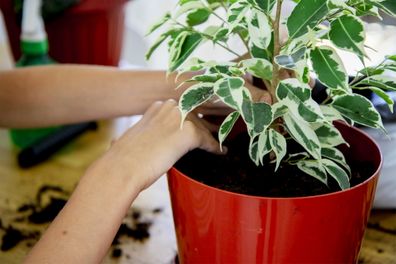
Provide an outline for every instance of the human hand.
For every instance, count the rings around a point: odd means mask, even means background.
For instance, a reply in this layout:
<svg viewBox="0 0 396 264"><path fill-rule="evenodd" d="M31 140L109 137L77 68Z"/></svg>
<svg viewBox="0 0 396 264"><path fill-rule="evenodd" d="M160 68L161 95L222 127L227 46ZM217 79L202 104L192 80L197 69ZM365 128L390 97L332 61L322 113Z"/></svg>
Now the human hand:
<svg viewBox="0 0 396 264"><path fill-rule="evenodd" d="M189 151L195 148L200 148L218 154L226 153L220 151L219 143L214 139L209 128L205 126L205 122L193 114L188 115L182 127L180 127L181 115L176 103L173 99L165 102L155 102L146 112L141 120L131 128L120 138L113 143L109 150L99 162L104 162L112 167L134 175L134 177L139 177L138 182L140 189L144 189L150 185L168 170L181 157Z"/></svg>

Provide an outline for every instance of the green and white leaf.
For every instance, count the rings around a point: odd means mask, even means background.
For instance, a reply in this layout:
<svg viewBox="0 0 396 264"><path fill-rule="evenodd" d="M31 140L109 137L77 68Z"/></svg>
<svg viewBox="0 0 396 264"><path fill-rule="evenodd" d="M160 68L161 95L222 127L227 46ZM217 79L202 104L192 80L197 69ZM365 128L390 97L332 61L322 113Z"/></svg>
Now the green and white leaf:
<svg viewBox="0 0 396 264"><path fill-rule="evenodd" d="M248 14L247 25L248 23L248 30L250 38L250 41L256 46L262 49L267 49L271 41L272 33L272 29L269 23L269 21L266 15L262 12L255 10L257 9L252 9Z"/></svg>
<svg viewBox="0 0 396 264"><path fill-rule="evenodd" d="M185 82L199 82L214 83L218 81L219 79L223 78L223 75L219 74L204 74L200 75L196 75L194 76L190 79Z"/></svg>
<svg viewBox="0 0 396 264"><path fill-rule="evenodd" d="M383 69L385 70L389 70L395 72L396 72L396 62L392 61L388 62L383 65Z"/></svg>
<svg viewBox="0 0 396 264"><path fill-rule="evenodd" d="M307 152L311 154L314 158L319 160L321 157L321 148L319 140L314 130L310 127L309 123L305 122L304 120L300 120L296 118L293 114L289 112L284 115L284 119L287 130L294 140L300 144Z"/></svg>
<svg viewBox="0 0 396 264"><path fill-rule="evenodd" d="M229 66L229 70L232 75L233 76L237 76L241 77L245 75L246 73L245 69L237 67L235 67L231 66L230 68Z"/></svg>
<svg viewBox="0 0 396 264"><path fill-rule="evenodd" d="M198 46L202 42L203 38L199 33L192 33L184 31L179 34L172 44L170 50L169 71L172 72L174 71L185 62L192 53Z"/></svg>
<svg viewBox="0 0 396 264"><path fill-rule="evenodd" d="M303 47L314 46L316 46L317 40L321 38L328 33L328 30L320 29L322 30L316 30L309 28L308 27L308 31L304 34L299 37L292 39L289 44L286 44L283 48L282 46L281 54L290 54L295 52Z"/></svg>
<svg viewBox="0 0 396 264"><path fill-rule="evenodd" d="M339 131L333 126L329 124L325 123L321 124L314 124L313 127L322 147L332 147L337 146L341 144L345 144L346 142Z"/></svg>
<svg viewBox="0 0 396 264"><path fill-rule="evenodd" d="M270 144L276 156L276 162L275 171L277 170L279 166L281 161L284 157L286 154L287 145L286 140L282 134L273 129L269 129L269 138Z"/></svg>
<svg viewBox="0 0 396 264"><path fill-rule="evenodd" d="M238 119L240 115L239 112L235 111L228 115L221 125L218 132L218 137L220 145L220 149L222 150L222 144L228 135L231 131L233 127Z"/></svg>
<svg viewBox="0 0 396 264"><path fill-rule="evenodd" d="M271 41L267 49L262 49L256 46L251 42L247 43L249 44L249 48L250 54L252 58L258 58L265 59L269 61L272 61L272 56L274 48L274 41L273 32L271 36Z"/></svg>
<svg viewBox="0 0 396 264"><path fill-rule="evenodd" d="M390 96L390 95L385 92L381 89L376 87L372 87L373 86L369 87L365 87L360 89L369 89L384 101L388 106L391 112L393 113L393 109L394 103L393 99ZM359 89L361 88L356 88Z"/></svg>
<svg viewBox="0 0 396 264"><path fill-rule="evenodd" d="M298 61L296 64L295 73L298 80L303 83L308 84L309 84L310 80L310 70L308 64L308 55L306 52L302 60Z"/></svg>
<svg viewBox="0 0 396 264"><path fill-rule="evenodd" d="M150 59L151 56L154 51L169 37L171 38L168 44L171 46L171 45L180 33L181 34L184 30L180 28L170 28L165 32L160 35L155 41L148 51L145 56L147 60Z"/></svg>
<svg viewBox="0 0 396 264"><path fill-rule="evenodd" d="M305 102L311 98L311 89L308 85L300 83L297 79L291 78L280 81L279 85L276 91L277 99L280 100L284 99L291 95L297 97L301 102Z"/></svg>
<svg viewBox="0 0 396 264"><path fill-rule="evenodd" d="M301 0L293 10L291 14L287 20L287 26L289 34L290 40L301 36L308 32L308 28L314 28L321 22L323 18L327 16L328 12L327 1L321 0Z"/></svg>
<svg viewBox="0 0 396 264"><path fill-rule="evenodd" d="M170 35L165 34L161 34L154 42L152 46L149 49L145 56L146 60L149 60L154 52L169 36Z"/></svg>
<svg viewBox="0 0 396 264"><path fill-rule="evenodd" d="M386 104L387 102L387 104L389 108L391 113L393 113L394 106L394 102L392 98L387 93L382 90L378 88L372 87L370 87L370 90L373 92L382 99L383 99Z"/></svg>
<svg viewBox="0 0 396 264"><path fill-rule="evenodd" d="M375 75L377 76L371 76L370 78L362 80L357 84L360 84L377 87L383 89L383 90L387 90L396 91L396 78L389 76L379 75Z"/></svg>
<svg viewBox="0 0 396 264"><path fill-rule="evenodd" d="M172 44L169 49L169 65L170 65L179 58L182 48L183 45L185 40L190 34L188 31L182 31L174 40Z"/></svg>
<svg viewBox="0 0 396 264"><path fill-rule="evenodd" d="M263 163L263 159L265 155L266 155L272 151L272 147L270 143L268 130L265 130L259 135L258 140L258 153L260 160L261 163Z"/></svg>
<svg viewBox="0 0 396 264"><path fill-rule="evenodd" d="M278 101L272 105L272 112L274 113L273 116L273 120L275 120L280 117L281 117L285 114L286 114L288 110L288 106L282 101Z"/></svg>
<svg viewBox="0 0 396 264"><path fill-rule="evenodd" d="M233 96L237 97L241 96L236 94L237 93L242 95L242 104L237 103L242 116L247 126L249 134L252 138L257 136L260 133L266 129L268 125L272 122L272 111L271 106L265 103L260 102L256 103L253 103L249 90L245 86L234 93Z"/></svg>
<svg viewBox="0 0 396 264"><path fill-rule="evenodd" d="M350 188L349 176L348 175L341 167L334 162L328 159L323 159L322 162L323 165L328 174L335 179L343 191L344 190Z"/></svg>
<svg viewBox="0 0 396 264"><path fill-rule="evenodd" d="M228 10L227 16L227 20L229 24L229 32L233 32L235 28L236 28L241 25L241 23L244 18L246 13L249 9L246 2L244 1L237 1L231 5Z"/></svg>
<svg viewBox="0 0 396 264"><path fill-rule="evenodd" d="M272 72L273 68L272 63L264 59L254 58L250 59L249 59L241 61L242 66L251 74L256 77L268 80L272 80Z"/></svg>
<svg viewBox="0 0 396 264"><path fill-rule="evenodd" d="M192 86L185 91L182 95L179 101L179 108L181 112L182 116L182 123L188 114L188 113L195 109L195 108L209 100L214 94L213 83L199 83Z"/></svg>
<svg viewBox="0 0 396 264"><path fill-rule="evenodd" d="M396 2L393 0L384 0L382 1L370 1L374 4L379 8L385 12L389 15L396 17Z"/></svg>
<svg viewBox="0 0 396 264"><path fill-rule="evenodd" d="M152 25L149 30L147 34L145 35L147 36L151 34L151 33L155 31L162 26L167 22L170 20L171 16L171 15L168 11L160 20Z"/></svg>
<svg viewBox="0 0 396 264"><path fill-rule="evenodd" d="M200 1L190 1L183 4L181 4L175 13L173 17L173 19L177 19L178 18L182 15L188 12L193 10L205 8L205 5Z"/></svg>
<svg viewBox="0 0 396 264"><path fill-rule="evenodd" d="M201 8L193 11L188 14L187 15L186 21L189 26L194 26L199 25L207 21L210 15L211 15L211 11L209 9L205 8Z"/></svg>
<svg viewBox="0 0 396 264"><path fill-rule="evenodd" d="M378 7L375 6L370 3L362 2L361 4L355 5L354 6L355 12L351 12L355 15L360 17L363 16L372 16L377 17L377 18L382 20L382 17L380 16Z"/></svg>
<svg viewBox="0 0 396 264"><path fill-rule="evenodd" d="M300 160L306 160L311 156L306 152L300 152L296 153L293 153L288 155L288 157L286 161L287 162L292 165L296 165Z"/></svg>
<svg viewBox="0 0 396 264"><path fill-rule="evenodd" d="M359 124L374 128L379 128L385 131L382 122L381 117L370 101L366 98L358 94L351 95L343 95L335 98L331 105L336 109L344 116L350 119Z"/></svg>
<svg viewBox="0 0 396 264"><path fill-rule="evenodd" d="M263 11L264 13L269 14L270 14L276 2L276 0L248 0L248 2L256 7L257 7Z"/></svg>
<svg viewBox="0 0 396 264"><path fill-rule="evenodd" d="M347 14L337 18L331 22L331 28L329 34L329 38L338 48L352 52L358 55L361 60L363 60L363 58L366 54L364 48L365 34L363 22L357 17L352 15Z"/></svg>
<svg viewBox="0 0 396 264"><path fill-rule="evenodd" d="M321 151L322 157L332 160L336 162L342 166L347 170L349 176L350 174L351 176L351 171L349 165L348 165L342 152L336 148L322 148L322 153Z"/></svg>
<svg viewBox="0 0 396 264"><path fill-rule="evenodd" d="M302 60L304 60L307 49L306 47L302 47L292 54L288 55L284 54L283 55L279 55L274 58L276 63L281 67L284 68L294 70L297 68L297 63L301 61Z"/></svg>
<svg viewBox="0 0 396 264"><path fill-rule="evenodd" d="M339 111L336 109L328 105L320 105L321 112L322 112L325 118L328 122L332 122L338 120L346 122L346 121Z"/></svg>
<svg viewBox="0 0 396 264"><path fill-rule="evenodd" d="M256 141L252 141L251 139L249 146L249 155L252 160L256 165L257 167L260 163L260 158L258 154L258 142Z"/></svg>
<svg viewBox="0 0 396 264"><path fill-rule="evenodd" d="M215 83L214 87L214 91L217 96L226 104L232 108L238 110L242 109L240 107L242 104L243 99L242 95L238 90L240 91L244 85L244 81L242 78L236 77L229 77L221 79Z"/></svg>
<svg viewBox="0 0 396 264"><path fill-rule="evenodd" d="M255 135L262 133L271 123L273 119L273 115L271 106L269 104L262 102L257 102L253 103L249 100L251 104L252 110L252 128L254 132ZM244 116L244 109L242 109L242 112Z"/></svg>
<svg viewBox="0 0 396 264"><path fill-rule="evenodd" d="M330 9L334 9L338 8L347 9L349 10L350 8L347 4L348 1L346 0L327 0L327 4L329 8Z"/></svg>
<svg viewBox="0 0 396 264"><path fill-rule="evenodd" d="M381 67L380 68L378 67L366 67L362 69L357 73L359 73L366 76L380 75L380 74L384 73L385 69Z"/></svg>
<svg viewBox="0 0 396 264"><path fill-rule="evenodd" d="M220 28L214 35L213 41L215 42L219 41L223 41L227 40L227 36L229 33L229 32L228 28Z"/></svg>
<svg viewBox="0 0 396 264"><path fill-rule="evenodd" d="M211 25L207 27L203 30L203 32L206 36L207 35L213 36L214 35L221 29L225 29L224 27L215 25Z"/></svg>
<svg viewBox="0 0 396 264"><path fill-rule="evenodd" d="M179 67L177 71L177 75L175 79L177 81L180 76L181 75L187 72L195 71L199 71L204 69L205 67L205 62L196 57L193 57L189 58ZM183 86L183 83L180 83L176 89L181 88L179 87Z"/></svg>
<svg viewBox="0 0 396 264"><path fill-rule="evenodd" d="M328 46L321 46L311 50L310 56L312 62L312 66L320 82L330 88L337 89L342 89L348 91L350 90L348 84L348 76L342 61L334 49Z"/></svg>
<svg viewBox="0 0 396 264"><path fill-rule="evenodd" d="M300 170L313 177L325 184L327 185L327 175L326 171L320 162L316 160L301 160L297 162L297 166Z"/></svg>
<svg viewBox="0 0 396 264"><path fill-rule="evenodd" d="M306 84L300 82L296 79L289 78L280 82L276 91L276 95L279 101L281 101L288 106L289 110L293 113L299 118L308 122L317 122L324 119L319 106L311 97L311 91L310 87Z"/></svg>
<svg viewBox="0 0 396 264"><path fill-rule="evenodd" d="M232 75L231 70L230 72L230 67L232 67L236 64L232 62L225 62L219 63L215 61L210 61L206 63L205 66L208 70L206 71L209 73L215 73L228 75Z"/></svg>

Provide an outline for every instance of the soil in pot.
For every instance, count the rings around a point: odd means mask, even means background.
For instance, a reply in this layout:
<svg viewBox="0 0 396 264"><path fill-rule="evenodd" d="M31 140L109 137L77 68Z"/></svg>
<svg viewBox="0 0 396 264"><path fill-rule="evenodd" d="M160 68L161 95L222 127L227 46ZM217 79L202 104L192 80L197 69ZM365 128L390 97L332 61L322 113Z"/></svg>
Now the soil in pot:
<svg viewBox="0 0 396 264"><path fill-rule="evenodd" d="M241 133L232 140L225 143L228 148L228 154L223 156L216 155L197 149L190 152L177 162L175 166L178 170L192 178L207 185L217 188L238 193L257 196L272 197L297 197L317 195L334 192L340 190L339 186L333 178L329 177L328 186L301 171L295 166L284 164L280 166L276 172L274 172L274 165L264 160L264 166L256 166L251 160L248 154L249 137L247 133ZM371 176L375 171L375 166L369 163L356 161L352 159L346 159L351 168L352 173L351 182L351 186L357 185L363 182ZM289 151L296 153L302 151L299 145L287 143Z"/></svg>

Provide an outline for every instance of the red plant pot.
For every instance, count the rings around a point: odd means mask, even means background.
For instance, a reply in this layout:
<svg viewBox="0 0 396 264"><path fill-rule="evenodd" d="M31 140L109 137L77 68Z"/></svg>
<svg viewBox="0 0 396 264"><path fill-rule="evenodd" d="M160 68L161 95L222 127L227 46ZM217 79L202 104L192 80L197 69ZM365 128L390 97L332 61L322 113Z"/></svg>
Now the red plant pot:
<svg viewBox="0 0 396 264"><path fill-rule="evenodd" d="M251 196L233 193L208 186L193 180L174 168L169 171L168 177L180 259L181 263L357 263L359 251L368 219L382 163L382 157L379 149L375 142L363 132L355 128L340 123L336 125L351 147L345 150L344 154L358 160L373 163L377 168L374 174L366 181L350 189L329 194L315 196L291 198L271 198Z"/></svg>
<svg viewBox="0 0 396 264"><path fill-rule="evenodd" d="M52 58L61 63L78 63L117 66L119 62L123 40L124 26L124 8L126 0L81 0L80 3L68 9L63 13L45 24L48 36L49 44L49 53ZM19 41L21 29L17 22L16 16L13 10L13 1L9 0L0 0L0 7L4 15L11 45L14 57L17 61L20 57L20 41Z"/></svg>

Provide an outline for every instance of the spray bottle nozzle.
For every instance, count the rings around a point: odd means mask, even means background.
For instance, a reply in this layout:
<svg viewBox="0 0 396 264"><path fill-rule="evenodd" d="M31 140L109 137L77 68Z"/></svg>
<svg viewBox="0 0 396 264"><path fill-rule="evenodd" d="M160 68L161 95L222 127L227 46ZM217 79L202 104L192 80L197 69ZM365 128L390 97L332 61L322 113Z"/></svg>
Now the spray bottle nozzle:
<svg viewBox="0 0 396 264"><path fill-rule="evenodd" d="M24 41L31 41L33 42L46 41L47 38L41 13L41 9L42 1L40 0L25 0L23 3L22 31L21 39Z"/></svg>

